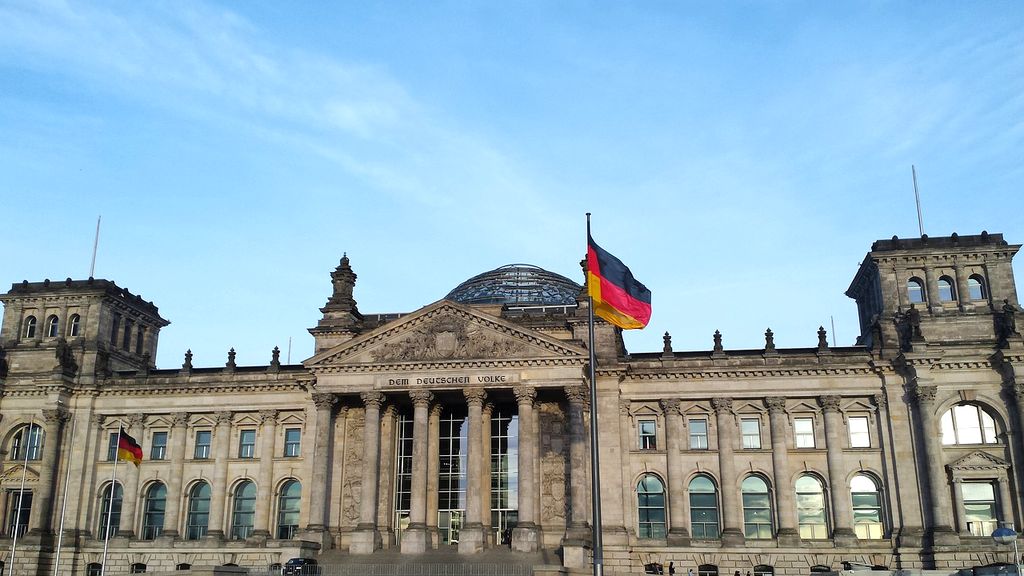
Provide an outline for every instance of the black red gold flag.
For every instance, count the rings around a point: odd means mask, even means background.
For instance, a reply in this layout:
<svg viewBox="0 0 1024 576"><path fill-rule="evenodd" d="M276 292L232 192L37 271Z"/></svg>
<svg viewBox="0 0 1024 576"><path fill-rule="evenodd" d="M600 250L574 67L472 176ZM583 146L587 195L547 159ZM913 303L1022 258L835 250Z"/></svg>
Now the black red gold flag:
<svg viewBox="0 0 1024 576"><path fill-rule="evenodd" d="M651 316L651 291L635 279L629 269L617 258L598 246L588 233L587 270L588 293L592 300L595 314L607 321L623 329L643 329L648 323Z"/></svg>

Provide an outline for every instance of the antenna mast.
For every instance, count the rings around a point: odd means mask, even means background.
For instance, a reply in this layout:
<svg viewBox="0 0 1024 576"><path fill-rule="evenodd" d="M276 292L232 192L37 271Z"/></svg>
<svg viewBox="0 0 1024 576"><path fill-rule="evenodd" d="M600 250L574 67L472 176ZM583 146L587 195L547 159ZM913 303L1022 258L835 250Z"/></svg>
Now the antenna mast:
<svg viewBox="0 0 1024 576"><path fill-rule="evenodd" d="M918 186L916 176L916 171L914 165L912 165L912 170L915 192L915 196L917 209L917 213L919 224L919 230L922 237L924 236L923 221L922 217L920 199L918 190Z"/></svg>
<svg viewBox="0 0 1024 576"><path fill-rule="evenodd" d="M98 243L101 219L101 215L98 217L96 230L94 243L94 247L92 256L92 260L90 268L89 278L94 278L94 273L95 265Z"/></svg>

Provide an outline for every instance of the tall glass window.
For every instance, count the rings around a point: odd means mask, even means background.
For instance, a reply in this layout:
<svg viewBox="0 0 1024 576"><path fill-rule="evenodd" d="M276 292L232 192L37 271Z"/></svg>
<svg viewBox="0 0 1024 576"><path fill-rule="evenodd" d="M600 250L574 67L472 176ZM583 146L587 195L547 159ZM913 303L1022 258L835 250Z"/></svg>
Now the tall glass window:
<svg viewBox="0 0 1024 576"><path fill-rule="evenodd" d="M828 538L826 519L824 494L821 482L812 475L803 475L796 481L796 490L798 521L800 537L804 539L823 539Z"/></svg>
<svg viewBox="0 0 1024 576"><path fill-rule="evenodd" d="M68 337L78 337L80 334L80 326L81 318L79 314L74 314L69 318Z"/></svg>
<svg viewBox="0 0 1024 576"><path fill-rule="evenodd" d="M293 538L298 529L299 521L299 507L301 499L301 485L298 481L290 480L282 486L279 497L276 538L281 539L289 539Z"/></svg>
<svg viewBox="0 0 1024 576"><path fill-rule="evenodd" d="M236 488L233 505L233 509L231 537L235 539L245 539L252 535L254 528L254 520L257 490L255 484L250 481L245 481Z"/></svg>
<svg viewBox="0 0 1024 576"><path fill-rule="evenodd" d="M706 419L690 419L689 424L690 448L694 450L708 450L708 424Z"/></svg>
<svg viewBox="0 0 1024 576"><path fill-rule="evenodd" d="M666 532L666 521L664 484L656 476L648 474L641 479L637 486L638 510L639 514L638 537L643 538L665 538Z"/></svg>
<svg viewBox="0 0 1024 576"><path fill-rule="evenodd" d="M690 505L691 521L691 533L693 538L720 538L718 506L716 489L712 480L706 476L696 476L690 483L688 488Z"/></svg>
<svg viewBox="0 0 1024 576"><path fill-rule="evenodd" d="M152 438L152 442L150 460L164 460L166 455L167 437L167 432L154 432Z"/></svg>
<svg viewBox="0 0 1024 576"><path fill-rule="evenodd" d="M209 430L196 430L194 456L195 459L206 459L210 458L210 453L212 436L212 432Z"/></svg>
<svg viewBox="0 0 1024 576"><path fill-rule="evenodd" d="M55 315L51 315L47 321L47 326L46 333L47 337L52 338L56 338L59 334L59 318Z"/></svg>
<svg viewBox="0 0 1024 576"><path fill-rule="evenodd" d="M982 300L986 299L986 295L983 280L979 275L973 275L968 278L968 284L969 296L971 300Z"/></svg>
<svg viewBox="0 0 1024 576"><path fill-rule="evenodd" d="M742 419L741 422L743 449L761 449L760 423L759 419Z"/></svg>
<svg viewBox="0 0 1024 576"><path fill-rule="evenodd" d="M796 448L815 448L814 427L814 423L813 418L808 417L806 418L795 418L794 422L795 442Z"/></svg>
<svg viewBox="0 0 1024 576"><path fill-rule="evenodd" d="M881 539L883 535L882 510L881 494L875 481L866 475L860 474L851 479L851 492L853 507L855 533L859 539Z"/></svg>
<svg viewBox="0 0 1024 576"><path fill-rule="evenodd" d="M403 532L408 527L411 496L411 484L412 480L414 420L407 410L398 415L397 431L398 439L396 449L395 517L395 523L397 530L398 543L400 544Z"/></svg>
<svg viewBox="0 0 1024 576"><path fill-rule="evenodd" d="M255 456L256 430L252 429L242 429L239 434L239 458L254 458Z"/></svg>
<svg viewBox="0 0 1024 576"><path fill-rule="evenodd" d="M852 448L867 448L871 446L870 440L869 423L868 417L864 416L852 416L848 418L848 426L850 437L850 444Z"/></svg>
<svg viewBox="0 0 1024 576"><path fill-rule="evenodd" d="M654 450L657 448L656 437L656 420L640 420L638 423L639 449L644 450Z"/></svg>
<svg viewBox="0 0 1024 576"><path fill-rule="evenodd" d="M971 534L975 536L989 536L999 527L995 494L995 488L992 482L965 482L961 483L967 526Z"/></svg>
<svg viewBox="0 0 1024 576"><path fill-rule="evenodd" d="M491 525L495 533L495 542L503 542L503 536L508 535L518 522L518 415L504 407L497 407L491 419Z"/></svg>
<svg viewBox="0 0 1024 576"><path fill-rule="evenodd" d="M33 493L28 490L13 490L8 493L7 510L8 508L7 529L6 535L13 538L16 535L20 537L27 532L29 524L33 497Z"/></svg>
<svg viewBox="0 0 1024 576"><path fill-rule="evenodd" d="M101 501L100 515L99 519L100 521L97 532L102 539L109 526L109 535L113 536L118 529L121 513L123 494L123 488L119 483L109 484L105 487ZM113 492L111 489L113 485Z"/></svg>
<svg viewBox="0 0 1024 576"><path fill-rule="evenodd" d="M143 540L152 540L158 537L162 532L166 503L167 491L165 485L161 483L156 483L149 487L146 493L145 505L143 518L142 537Z"/></svg>
<svg viewBox="0 0 1024 576"><path fill-rule="evenodd" d="M301 437L301 429L297 428L290 428L285 430L285 436L284 457L300 457Z"/></svg>
<svg viewBox="0 0 1024 576"><path fill-rule="evenodd" d="M921 303L925 302L925 295L923 282L917 278L911 278L907 283L909 303Z"/></svg>
<svg viewBox="0 0 1024 576"><path fill-rule="evenodd" d="M946 445L973 444L988 444L997 442L995 422L993 418L979 406L971 404L956 405L944 413L941 419L942 435L942 443Z"/></svg>
<svg viewBox="0 0 1024 576"><path fill-rule="evenodd" d="M466 414L465 409L456 407L442 412L440 416L439 447L439 461L438 526L442 544L457 544L465 510L466 490L466 463L464 449L467 437Z"/></svg>
<svg viewBox="0 0 1024 576"><path fill-rule="evenodd" d="M951 278L944 276L939 279L937 284L938 286L939 299L943 302L951 302L956 300L956 294L953 281Z"/></svg>
<svg viewBox="0 0 1024 576"><path fill-rule="evenodd" d="M756 476L750 476L744 480L741 486L744 517L744 530L746 538L772 538L772 518L768 486L764 480Z"/></svg>
<svg viewBox="0 0 1024 576"><path fill-rule="evenodd" d="M31 461L39 460L42 444L42 430L40 426L36 424L30 424L23 427L13 436L10 454L10 459L16 461L24 461L26 458ZM27 455L25 451L27 448Z"/></svg>
<svg viewBox="0 0 1024 576"><path fill-rule="evenodd" d="M205 482L200 482L193 487L190 492L188 513L186 531L186 539L191 540L197 540L205 536L207 532L209 519L211 490L209 485Z"/></svg>
<svg viewBox="0 0 1024 576"><path fill-rule="evenodd" d="M29 316L25 319L24 326L24 337L27 339L31 339L35 337L36 331L37 319L33 316Z"/></svg>

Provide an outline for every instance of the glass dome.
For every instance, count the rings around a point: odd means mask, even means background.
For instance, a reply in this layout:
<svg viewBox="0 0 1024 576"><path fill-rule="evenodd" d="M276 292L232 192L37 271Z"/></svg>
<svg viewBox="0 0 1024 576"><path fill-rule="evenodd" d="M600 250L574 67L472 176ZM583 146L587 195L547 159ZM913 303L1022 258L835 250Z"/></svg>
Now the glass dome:
<svg viewBox="0 0 1024 576"><path fill-rule="evenodd" d="M576 296L582 290L582 286L565 277L548 271L536 266L521 264L510 264L475 276L457 286L444 298L457 302L471 304L505 304L521 306L568 305L576 305Z"/></svg>

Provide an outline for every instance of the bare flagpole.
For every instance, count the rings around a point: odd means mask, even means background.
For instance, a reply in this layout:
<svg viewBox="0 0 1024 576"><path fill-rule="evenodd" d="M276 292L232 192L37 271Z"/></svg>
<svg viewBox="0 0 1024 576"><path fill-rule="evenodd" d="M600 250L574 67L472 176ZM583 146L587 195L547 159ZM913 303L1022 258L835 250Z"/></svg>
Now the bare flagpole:
<svg viewBox="0 0 1024 576"><path fill-rule="evenodd" d="M92 259L89 276L90 278L94 277L94 273L97 250L101 219L101 215L98 217L93 250Z"/></svg>
<svg viewBox="0 0 1024 576"><path fill-rule="evenodd" d="M914 184L915 191L915 195L920 235L924 237L923 220L921 210L920 199L918 190L918 186L916 176L916 170L913 164L912 167L912 172Z"/></svg>
<svg viewBox="0 0 1024 576"><path fill-rule="evenodd" d="M25 458L23 464L23 469L17 507L15 514L13 526L12 545L10 561L11 568L9 574L13 576L15 564L15 554L21 516L22 512L23 498L25 490L26 476L31 448L31 440L34 424L34 416L30 416L30 421L22 440L21 444L25 454Z"/></svg>
<svg viewBox="0 0 1024 576"><path fill-rule="evenodd" d="M58 576L59 563L66 512L68 489L70 483L72 463L72 450L68 449L68 466L64 489L63 500L61 510L61 519L59 527L58 538L54 563L54 576ZM76 420L72 418L71 432L69 436L70 442L73 443L75 430Z"/></svg>
<svg viewBox="0 0 1024 576"><path fill-rule="evenodd" d="M108 515L105 528L104 541L104 547L102 559L100 576L105 576L105 567L108 551L112 510L116 492L116 469L119 458L116 450L114 456L114 464L112 472L110 488L110 497L108 509ZM118 431L115 445L115 449L119 450L121 436L121 432L123 428L122 422L119 418L118 423Z"/></svg>
<svg viewBox="0 0 1024 576"><path fill-rule="evenodd" d="M603 552L601 506L600 497L601 493L597 420L596 369L595 337L593 301L588 288L588 332L590 396L590 432L591 454L592 509L593 551L593 576L603 576ZM587 240L589 251L590 233L590 213L586 213L587 221ZM589 282L590 276L588 270L587 281Z"/></svg>

